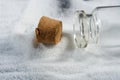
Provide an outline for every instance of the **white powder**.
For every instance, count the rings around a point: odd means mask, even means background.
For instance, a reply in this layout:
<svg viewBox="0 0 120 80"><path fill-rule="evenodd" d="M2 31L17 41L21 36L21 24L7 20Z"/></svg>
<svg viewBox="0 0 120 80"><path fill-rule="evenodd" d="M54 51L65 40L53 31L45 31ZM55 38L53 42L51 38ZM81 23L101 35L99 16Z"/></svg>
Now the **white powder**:
<svg viewBox="0 0 120 80"><path fill-rule="evenodd" d="M73 40L73 36L72 31L68 31L73 29L72 28L72 18L68 15L66 18L64 14L61 16L54 15L59 13L54 13L54 11L57 8L53 9L54 4L53 6L52 4L50 8L49 2L51 3L56 0L31 0L31 1L21 21L15 26L14 33L13 30L13 25L9 25L10 27L4 26L6 27L0 27L0 76L0 80L119 80L120 78L120 70L119 65L120 67L120 61L119 57L120 57L119 51L120 49L115 48L111 48L111 50L103 49L99 49L95 47L88 46L88 48L84 49L75 49L74 43ZM37 26L40 17L43 13L45 11L51 12L50 11L51 7L53 11L51 14L47 13L46 14L46 15L57 18L61 19L63 22L63 34L61 42L56 45L49 45L39 44L39 48L35 48L33 47L33 43L32 41L34 37L34 30ZM98 0L91 0L89 3L78 0L70 0L74 3L73 4L71 8L73 8L72 10L81 8L82 7L87 6L84 8L89 9L90 7L94 7L94 5L92 4L100 5L100 1L99 3ZM6 5L5 6L9 7L9 6L5 4L10 4L8 5L14 4L11 9L15 9L18 10L18 8L14 7L14 5L18 7L19 1L15 0L10 0L8 3L8 0L4 0L2 4ZM120 1L115 0L115 2L106 0L107 1L101 0L101 3L108 2L104 4L111 4L119 2ZM45 7L41 9L41 6L44 6L43 4L45 1L46 5L45 3ZM3 31L4 29L8 29L7 31ZM1 8L1 3L0 5L0 10ZM13 33L9 33L11 32L11 29ZM4 8L6 11L6 7ZM21 9L21 13L23 13L22 11ZM1 21L0 23L3 24ZM23 6L22 4L21 7ZM5 12L4 10L2 11Z"/></svg>

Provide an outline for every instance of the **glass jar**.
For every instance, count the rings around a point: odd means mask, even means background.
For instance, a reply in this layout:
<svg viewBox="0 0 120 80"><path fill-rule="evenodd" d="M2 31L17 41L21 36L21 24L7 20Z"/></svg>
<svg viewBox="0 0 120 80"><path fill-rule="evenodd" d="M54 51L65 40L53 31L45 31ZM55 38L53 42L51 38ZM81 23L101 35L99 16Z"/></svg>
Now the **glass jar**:
<svg viewBox="0 0 120 80"><path fill-rule="evenodd" d="M97 44L98 46L107 47L120 47L120 7L119 5L117 6L105 6L97 7L93 10L91 14L86 14L83 10L79 11L79 10L75 12L74 17L73 25L74 37L74 41L76 45L76 47L80 48L84 48L88 46L88 44Z"/></svg>

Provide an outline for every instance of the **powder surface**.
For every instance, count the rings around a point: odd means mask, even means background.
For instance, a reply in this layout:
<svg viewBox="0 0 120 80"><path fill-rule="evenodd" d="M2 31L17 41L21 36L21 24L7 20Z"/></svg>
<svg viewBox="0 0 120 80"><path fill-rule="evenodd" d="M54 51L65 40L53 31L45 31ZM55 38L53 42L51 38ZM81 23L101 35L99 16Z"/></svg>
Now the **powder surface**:
<svg viewBox="0 0 120 80"><path fill-rule="evenodd" d="M39 19L41 14L42 15L47 15L57 17L54 13L56 13L56 7L53 6L56 5L55 0L31 0L26 12L22 18L23 19L19 22L18 18L20 18L20 16L23 12L25 8L27 3L30 1L26 0L0 0L0 10L2 10L0 13L0 66L0 80L120 80L120 48L112 48L105 50L107 49L98 49L93 47L89 47L86 49L82 50L74 49L72 40L73 38L71 31L67 33L63 32L63 37L58 45L52 46L40 44L38 48L34 48L32 42L32 40L35 35L33 35ZM83 0L71 0L72 5L73 5L70 9L74 10L74 8L81 9L86 9L87 7L88 12L92 8L99 5L108 5L120 4L120 0L101 0L99 3L99 0L92 0L89 2L83 2ZM64 24L64 29L68 29L72 28L72 23L68 21L73 19L72 18L66 19L66 15L63 19L66 24ZM14 26L16 22L17 24L18 25ZM13 30L15 26L16 30Z"/></svg>

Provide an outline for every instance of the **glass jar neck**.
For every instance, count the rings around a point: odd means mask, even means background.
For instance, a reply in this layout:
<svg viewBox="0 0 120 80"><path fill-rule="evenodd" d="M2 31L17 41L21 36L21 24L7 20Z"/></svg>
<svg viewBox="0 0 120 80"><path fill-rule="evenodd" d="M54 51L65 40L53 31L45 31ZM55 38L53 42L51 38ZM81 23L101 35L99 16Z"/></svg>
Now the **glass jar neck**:
<svg viewBox="0 0 120 80"><path fill-rule="evenodd" d="M74 39L76 46L76 47L80 48L84 48L87 47L88 44L93 43L98 44L100 39L99 39L101 35L100 34L100 33L104 34L101 32L100 32L102 28L101 29L101 25L103 27L103 23L101 23L101 20L104 19L99 16L102 16L102 13L99 13L105 11L110 10L110 11L115 8L120 8L120 5L115 5L117 6L100 6L95 8L92 12L92 14L86 14L82 9L81 11L79 10L75 12L74 19L73 29L74 33ZM105 17L104 15L103 17Z"/></svg>
<svg viewBox="0 0 120 80"><path fill-rule="evenodd" d="M96 16L92 14L86 14L83 10L81 11L77 11L75 12L74 23L73 27L74 35L75 44L76 44L78 48L83 48L88 47L86 46L90 43L97 43L98 42L99 34L99 28L100 24L98 24L98 20ZM75 32L79 31L78 32L78 33Z"/></svg>

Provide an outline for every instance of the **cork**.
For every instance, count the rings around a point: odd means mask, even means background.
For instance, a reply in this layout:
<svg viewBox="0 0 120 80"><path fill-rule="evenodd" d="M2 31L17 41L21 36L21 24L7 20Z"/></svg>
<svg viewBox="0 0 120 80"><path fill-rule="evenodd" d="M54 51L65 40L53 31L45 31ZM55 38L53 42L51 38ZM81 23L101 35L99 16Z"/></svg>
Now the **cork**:
<svg viewBox="0 0 120 80"><path fill-rule="evenodd" d="M41 18L39 22L38 26L35 30L36 38L37 42L41 43L52 44L56 44L60 42L62 34L62 21L53 19L45 16L41 17Z"/></svg>

